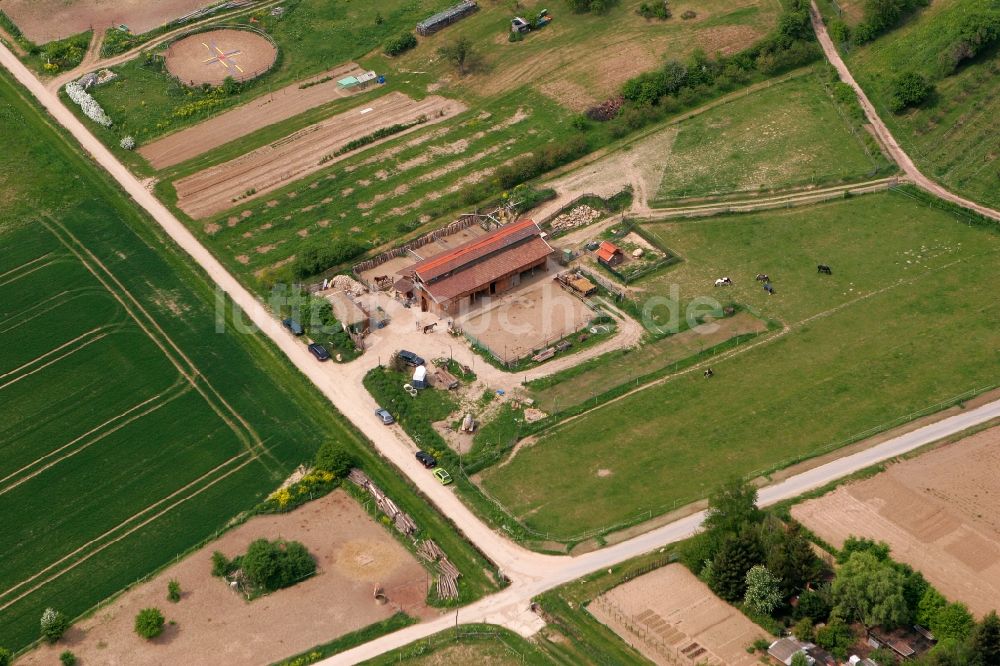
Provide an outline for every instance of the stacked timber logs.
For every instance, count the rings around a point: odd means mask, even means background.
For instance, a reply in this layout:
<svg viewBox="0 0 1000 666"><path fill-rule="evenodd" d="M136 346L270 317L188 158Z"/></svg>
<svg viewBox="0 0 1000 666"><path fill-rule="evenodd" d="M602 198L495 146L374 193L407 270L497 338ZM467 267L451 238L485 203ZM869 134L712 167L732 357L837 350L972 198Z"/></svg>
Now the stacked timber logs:
<svg viewBox="0 0 1000 666"><path fill-rule="evenodd" d="M399 509L391 499L361 471L357 469L352 469L348 477L356 485L368 491L375 501L377 508L392 520L397 530L410 537L417 532L419 528L410 516Z"/></svg>

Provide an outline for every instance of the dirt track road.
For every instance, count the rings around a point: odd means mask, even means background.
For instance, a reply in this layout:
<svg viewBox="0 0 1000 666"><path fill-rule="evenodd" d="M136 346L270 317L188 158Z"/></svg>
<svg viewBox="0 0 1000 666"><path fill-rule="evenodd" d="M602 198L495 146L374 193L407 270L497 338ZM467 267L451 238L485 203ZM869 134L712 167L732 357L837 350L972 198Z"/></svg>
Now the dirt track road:
<svg viewBox="0 0 1000 666"><path fill-rule="evenodd" d="M377 145L432 124L444 121L465 110L464 103L433 95L417 101L400 92L396 91L362 103L358 106L320 121L234 159L205 169L174 182L178 207L194 219L201 219L231 208L239 203L259 198L285 185L325 168L351 154L335 155L336 151L351 142L393 125L410 125L407 129L372 142L368 147ZM424 117L423 124L411 124Z"/></svg>
<svg viewBox="0 0 1000 666"><path fill-rule="evenodd" d="M940 198L976 212L987 217L1000 221L1000 212L953 194L921 173L908 155L900 146L879 116L874 107L862 88L855 80L841 57L827 31L815 2L811 0L810 13L812 23L826 57L835 68L842 81L851 86L857 95L860 103L879 140L906 175L915 185Z"/></svg>
<svg viewBox="0 0 1000 666"><path fill-rule="evenodd" d="M107 150L52 92L46 89L7 48L0 45L0 61L14 76L156 222L244 312L324 395L371 440L377 449L411 479L420 491L514 582L505 590L433 621L415 625L363 645L322 662L326 664L352 664L452 626L456 622L491 621L528 636L539 629L542 621L527 609L531 598L543 591L686 537L699 527L703 514L694 514L615 545L577 557L540 555L520 547L479 520L448 487L440 486L412 456L413 443L397 429L384 427L370 410L371 398L358 386L344 382L336 365L316 363L303 344L294 339L249 291L245 289L197 239ZM838 478L1000 416L1000 400L938 422L794 476L759 491L761 504L765 505L796 496Z"/></svg>
<svg viewBox="0 0 1000 666"><path fill-rule="evenodd" d="M141 146L138 151L157 170L175 165L270 125L276 124L320 105L356 94L338 88L337 80L364 72L363 68L351 61L310 78L309 82L319 81L327 77L332 77L329 81L313 84L306 88L300 86L306 81L297 81L281 89L259 97L225 112Z"/></svg>

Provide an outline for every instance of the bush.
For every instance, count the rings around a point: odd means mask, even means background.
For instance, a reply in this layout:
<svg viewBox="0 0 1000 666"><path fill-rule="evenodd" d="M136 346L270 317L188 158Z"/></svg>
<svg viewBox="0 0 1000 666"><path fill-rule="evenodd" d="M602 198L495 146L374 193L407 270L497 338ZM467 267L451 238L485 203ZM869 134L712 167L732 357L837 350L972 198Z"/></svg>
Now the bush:
<svg viewBox="0 0 1000 666"><path fill-rule="evenodd" d="M803 617L792 627L791 632L795 637L801 641L808 642L813 642L815 637L813 621L807 617Z"/></svg>
<svg viewBox="0 0 1000 666"><path fill-rule="evenodd" d="M809 618L815 623L825 622L829 616L832 609L832 604L828 595L823 592L814 590L808 590L799 595L799 602L794 611L794 617L798 619Z"/></svg>
<svg viewBox="0 0 1000 666"><path fill-rule="evenodd" d="M615 0L566 0L569 7L575 13L590 13L601 14L607 11L612 4L616 4Z"/></svg>
<svg viewBox="0 0 1000 666"><path fill-rule="evenodd" d="M314 465L316 469L329 472L333 474L335 478L341 479L345 478L352 468L357 464L355 459L350 453L342 444L330 441L326 441L319 449L316 455Z"/></svg>
<svg viewBox="0 0 1000 666"><path fill-rule="evenodd" d="M162 633L165 621L164 617L160 610L154 607L142 609L136 616L134 626L135 631L139 636L148 640L157 637Z"/></svg>
<svg viewBox="0 0 1000 666"><path fill-rule="evenodd" d="M672 15L668 0L662 0L649 4L644 2L640 4L637 13L648 20L655 18L662 20L668 20Z"/></svg>
<svg viewBox="0 0 1000 666"><path fill-rule="evenodd" d="M133 136L129 135L122 138L120 142L120 147L125 150L134 150L136 146L136 142Z"/></svg>
<svg viewBox="0 0 1000 666"><path fill-rule="evenodd" d="M214 551L212 555L212 576L221 577L227 574L230 570L231 566L231 562L224 554L219 551Z"/></svg>
<svg viewBox="0 0 1000 666"><path fill-rule="evenodd" d="M891 85L888 106L893 113L900 113L909 108L918 106L928 99L934 90L933 85L921 75L913 71L902 73L895 78Z"/></svg>
<svg viewBox="0 0 1000 666"><path fill-rule="evenodd" d="M854 642L854 637L850 627L838 618L833 618L826 626L819 628L816 632L816 644L828 650L837 658L842 660L846 658L848 650Z"/></svg>
<svg viewBox="0 0 1000 666"><path fill-rule="evenodd" d="M920 7L926 7L931 0L866 0L863 20L856 28L854 32L854 40L856 44L864 44L895 27L901 21L904 16Z"/></svg>
<svg viewBox="0 0 1000 666"><path fill-rule="evenodd" d="M251 543L245 555L239 558L239 564L249 584L257 591L268 592L287 587L315 573L316 563L301 542L278 540L270 542L265 539L257 539Z"/></svg>
<svg viewBox="0 0 1000 666"><path fill-rule="evenodd" d="M410 32L405 32L388 41L383 49L385 54L392 57L397 56L417 46L417 38Z"/></svg>
<svg viewBox="0 0 1000 666"><path fill-rule="evenodd" d="M167 599L172 602L175 603L179 602L181 598L181 590L179 582L173 579L168 582L168 590Z"/></svg>
<svg viewBox="0 0 1000 666"><path fill-rule="evenodd" d="M66 650L60 654L60 662L65 666L74 666L77 662L76 657L72 651Z"/></svg>
<svg viewBox="0 0 1000 666"><path fill-rule="evenodd" d="M68 628L69 624L68 618L62 613L50 607L45 609L40 620L40 625L41 637L50 643L54 643L59 640Z"/></svg>
<svg viewBox="0 0 1000 666"><path fill-rule="evenodd" d="M961 603L950 603L938 609L931 621L929 628L939 641L950 640L963 641L971 632L975 624L973 617L965 605Z"/></svg>
<svg viewBox="0 0 1000 666"><path fill-rule="evenodd" d="M316 275L328 269L346 262L359 256L365 252L366 248L354 240L338 241L326 240L321 242L317 242L296 253L296 259L293 265L292 273L296 279L302 279Z"/></svg>
<svg viewBox="0 0 1000 666"><path fill-rule="evenodd" d="M1000 38L1000 7L991 11L973 12L962 17L957 26L956 33L951 42L940 54L939 74L944 77L953 74L964 61L973 59L994 43Z"/></svg>
<svg viewBox="0 0 1000 666"><path fill-rule="evenodd" d="M0 647L0 666L11 666L13 659L13 655L11 651L6 648Z"/></svg>
<svg viewBox="0 0 1000 666"><path fill-rule="evenodd" d="M549 143L531 155L518 158L509 165L498 168L494 176L500 189L509 190L520 184L567 163L585 154L588 150L587 140L581 136L574 136L567 140L557 143Z"/></svg>

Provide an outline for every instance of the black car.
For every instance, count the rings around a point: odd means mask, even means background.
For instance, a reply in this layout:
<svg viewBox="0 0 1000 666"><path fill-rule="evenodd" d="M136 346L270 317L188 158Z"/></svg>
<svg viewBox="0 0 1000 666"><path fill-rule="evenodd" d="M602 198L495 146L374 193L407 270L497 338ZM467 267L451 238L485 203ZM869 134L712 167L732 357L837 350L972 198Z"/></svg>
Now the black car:
<svg viewBox="0 0 1000 666"><path fill-rule="evenodd" d="M425 365L425 360L413 352L406 350L400 350L397 355L406 363L411 366L416 367L421 365Z"/></svg>
<svg viewBox="0 0 1000 666"><path fill-rule="evenodd" d="M437 463L436 459L431 455L424 451L417 451L416 456L417 460L426 468L430 469L435 467Z"/></svg>
<svg viewBox="0 0 1000 666"><path fill-rule="evenodd" d="M330 355L328 351L321 345L316 343L312 343L308 345L308 350L320 361L325 361L329 359Z"/></svg>

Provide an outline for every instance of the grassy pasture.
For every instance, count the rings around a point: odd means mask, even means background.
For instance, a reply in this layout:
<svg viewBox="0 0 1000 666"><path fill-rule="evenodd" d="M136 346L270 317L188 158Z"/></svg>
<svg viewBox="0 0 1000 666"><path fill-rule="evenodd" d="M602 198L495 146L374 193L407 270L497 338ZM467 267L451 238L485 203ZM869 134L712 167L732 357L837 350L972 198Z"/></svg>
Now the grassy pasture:
<svg viewBox="0 0 1000 666"><path fill-rule="evenodd" d="M0 134L5 138L0 163L0 411L0 537L9 547L0 561L0 644L19 650L37 638L40 612L51 604L73 618L209 537L232 518L254 506L327 438L351 445L368 473L423 526L425 536L438 540L463 572L463 598L472 598L491 586L483 563L407 485L382 465L364 442L261 337L236 327L231 303L216 311L214 294L206 280L61 133L55 130L8 77L0 77Z"/></svg>
<svg viewBox="0 0 1000 666"><path fill-rule="evenodd" d="M950 189L990 206L1000 206L1000 139L995 120L1000 110L1000 52L995 45L950 76L935 81L937 95L922 107L897 115L887 109L890 84L897 72L909 70L923 73L933 80L938 58L949 42L953 24L968 12L996 7L992 0L936 0L930 7L917 13L912 19L866 46L852 50L845 58L857 81L862 85L897 140L925 173Z"/></svg>
<svg viewBox="0 0 1000 666"><path fill-rule="evenodd" d="M879 153L868 155L862 128L853 126L847 110L840 108L816 73L784 81L681 123L665 166L654 205L676 198L715 196L737 192L765 191L804 185L829 184L872 177L889 167Z"/></svg>
<svg viewBox="0 0 1000 666"><path fill-rule="evenodd" d="M1000 267L1000 235L965 225L952 216L895 193L868 196L801 209L647 226L666 244L684 256L687 261L648 284L650 294L665 293L675 283L685 301L703 294L712 295L712 279L731 274L736 282L727 294L763 318L784 322L790 330L712 364L716 376L708 382L695 370L551 428L507 463L483 472L482 485L531 527L568 536L630 519L648 510L654 515L705 495L721 478L763 471L805 457L863 431L968 391L995 383L1000 356L999 318L992 305L990 278ZM752 279L758 270L770 273L778 293L769 298ZM821 261L833 266L833 276L817 276L814 267Z"/></svg>
<svg viewBox="0 0 1000 666"><path fill-rule="evenodd" d="M580 111L615 94L626 79L659 66L665 58L683 59L696 49L729 54L751 45L774 27L781 6L773 0L691 0L670 5L675 16L667 21L647 20L638 15L639 0L610 3L605 14L573 14L565 4L523 0L515 8L503 3L481 3L479 12L426 39L421 38L417 48L399 57L395 67L402 71L427 71L434 75L444 92L470 98L489 98L511 92L528 85L573 111ZM481 66L468 77L460 78L436 55L437 48L464 36L475 44L481 56ZM521 42L507 42L511 19L516 15L532 21L542 8L548 8L554 19L547 27L526 34ZM686 10L696 11L696 19L682 20L679 16Z"/></svg>

